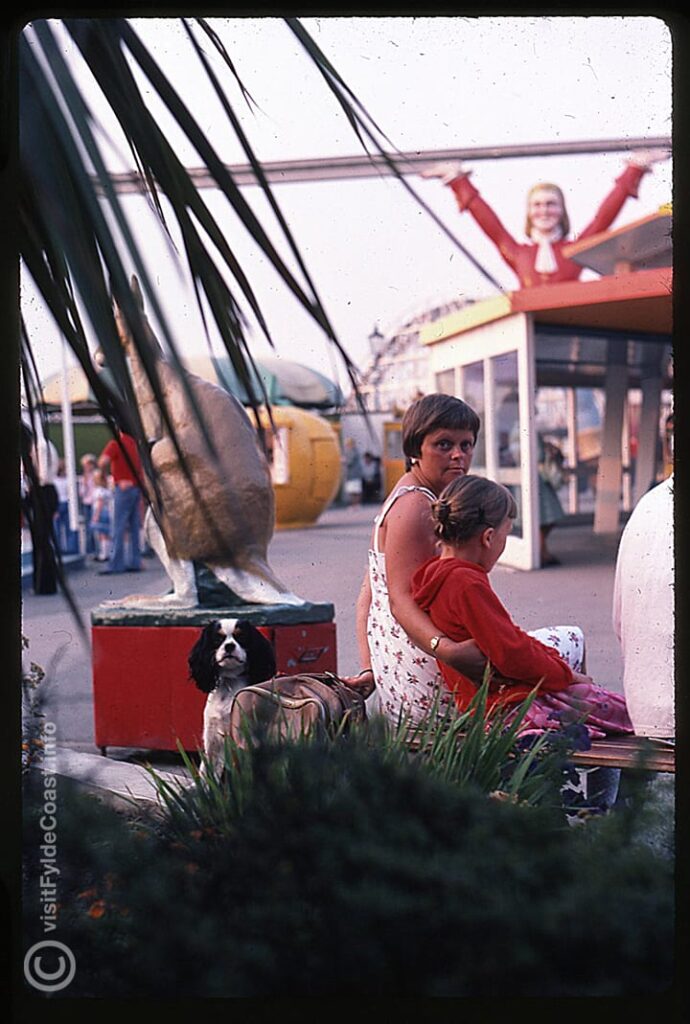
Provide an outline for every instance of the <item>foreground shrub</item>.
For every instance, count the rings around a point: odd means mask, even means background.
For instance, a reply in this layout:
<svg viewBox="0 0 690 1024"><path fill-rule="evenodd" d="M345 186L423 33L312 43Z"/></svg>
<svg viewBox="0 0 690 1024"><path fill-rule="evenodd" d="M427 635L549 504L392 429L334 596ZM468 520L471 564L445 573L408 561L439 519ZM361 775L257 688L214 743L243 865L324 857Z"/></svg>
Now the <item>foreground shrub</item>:
<svg viewBox="0 0 690 1024"><path fill-rule="evenodd" d="M467 711L460 713L452 705L443 709L437 700L423 720L413 726L403 718L395 726L382 716L372 716L350 729L341 728L333 738L334 743L375 749L379 757L392 768L413 764L426 774L457 786L470 786L486 794L565 812L561 789L567 772L566 759L569 751L581 745L587 730L577 724L539 736L518 737L521 721L537 695L535 689L517 709L510 723L505 710L489 716L487 709L489 678L488 671ZM181 755L195 786L168 784L150 768L150 773L166 811L171 832L186 836L193 830L211 830L220 835L233 835L252 792L255 759L250 748L258 744L274 746L276 737L257 723L246 722L242 731L241 744L227 740L224 754L225 770L219 779L202 751L199 758L207 772L200 774L196 764L180 746ZM313 730L299 735L299 745L319 743L326 735Z"/></svg>
<svg viewBox="0 0 690 1024"><path fill-rule="evenodd" d="M80 796L61 803L62 894L58 937L74 950L79 966L68 995L308 996L625 995L658 991L671 983L673 928L673 863L632 838L628 811L570 829L554 811L491 799L472 785L457 787L431 775L414 762L395 761L353 736L338 743L312 742L250 751L241 799L223 829L194 827L188 833L131 829L115 814Z"/></svg>
<svg viewBox="0 0 690 1024"><path fill-rule="evenodd" d="M386 758L398 762L409 759L410 749L414 749L414 756L424 770L437 778L463 786L470 784L488 794L497 793L522 803L563 808L561 787L570 769L565 763L571 750L588 748L590 744L586 728L577 722L539 735L520 736L524 719L538 693L537 687L517 706L490 709L489 690L492 668L487 664L482 683L465 711L460 713L453 703L442 708L438 699L418 723L411 725L403 717L394 728L383 718L365 724L364 730L384 750Z"/></svg>

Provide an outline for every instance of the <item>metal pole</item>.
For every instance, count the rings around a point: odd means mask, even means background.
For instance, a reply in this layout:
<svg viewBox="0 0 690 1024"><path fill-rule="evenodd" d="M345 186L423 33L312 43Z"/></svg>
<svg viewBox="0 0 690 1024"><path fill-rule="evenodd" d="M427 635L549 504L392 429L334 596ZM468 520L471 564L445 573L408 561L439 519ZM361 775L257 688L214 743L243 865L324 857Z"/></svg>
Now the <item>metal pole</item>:
<svg viewBox="0 0 690 1024"><path fill-rule="evenodd" d="M657 136L566 142L551 142L484 147L459 147L444 149L411 151L386 154L401 175L418 174L421 169L433 163L443 161L476 161L573 155L583 155L657 148L672 148L671 136ZM331 157L286 161L269 161L261 165L269 184L292 183L392 176L394 172L384 156L363 154L343 157ZM144 181L136 170L111 174L111 182L116 191L122 194L148 191ZM258 181L250 164L227 164L226 168L237 186L256 185ZM218 187L206 168L186 168L196 188ZM100 181L94 177L94 186L102 193Z"/></svg>
<svg viewBox="0 0 690 1024"><path fill-rule="evenodd" d="M575 387L565 388L566 400L567 434L568 444L568 460L570 471L568 482L568 496L569 514L576 514L578 510L578 455L577 432L577 396Z"/></svg>
<svg viewBox="0 0 690 1024"><path fill-rule="evenodd" d="M63 448L65 455L66 472L68 483L68 501L69 523L70 530L77 531L79 527L75 451L71 404L69 394L67 355L67 345L63 338L62 347L62 392L61 397L62 417Z"/></svg>

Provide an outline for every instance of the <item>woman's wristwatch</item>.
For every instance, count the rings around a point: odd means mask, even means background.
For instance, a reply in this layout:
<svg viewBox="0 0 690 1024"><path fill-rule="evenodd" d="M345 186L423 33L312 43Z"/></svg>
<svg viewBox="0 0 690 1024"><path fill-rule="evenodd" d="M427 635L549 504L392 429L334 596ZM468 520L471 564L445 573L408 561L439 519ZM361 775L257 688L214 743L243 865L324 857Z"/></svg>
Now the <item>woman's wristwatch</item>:
<svg viewBox="0 0 690 1024"><path fill-rule="evenodd" d="M435 653L441 640L447 638L442 634L436 635L431 638L429 644L432 652Z"/></svg>

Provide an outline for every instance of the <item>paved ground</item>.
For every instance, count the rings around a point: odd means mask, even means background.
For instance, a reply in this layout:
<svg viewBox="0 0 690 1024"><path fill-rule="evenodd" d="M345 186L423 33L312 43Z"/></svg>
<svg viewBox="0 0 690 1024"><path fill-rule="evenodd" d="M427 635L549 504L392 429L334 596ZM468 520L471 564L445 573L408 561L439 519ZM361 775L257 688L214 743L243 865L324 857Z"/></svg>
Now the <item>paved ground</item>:
<svg viewBox="0 0 690 1024"><path fill-rule="evenodd" d="M527 629L553 624L577 623L583 627L587 640L588 670L598 683L621 692L622 666L618 645L610 623L614 567L618 536L594 536L590 525L561 527L552 533L552 550L562 559L563 565L530 573L498 567L492 574L493 585L519 624ZM135 592L151 594L167 592L167 578L155 559L146 560L144 573L103 578L96 573L99 566L91 562L70 572L68 579L75 599L83 613L86 635L82 637L62 595L36 596L26 589L23 596L23 629L30 642L29 657L47 670L47 713L56 724L58 744L65 750L66 764L71 751L94 755L91 685L91 662L88 636L91 610L103 601ZM268 554L273 567L294 592L311 601L328 601L335 604L339 671L346 673L359 669L354 631L354 607L364 569L374 507L330 508L313 528L277 531ZM132 758L132 751L108 750L112 758Z"/></svg>

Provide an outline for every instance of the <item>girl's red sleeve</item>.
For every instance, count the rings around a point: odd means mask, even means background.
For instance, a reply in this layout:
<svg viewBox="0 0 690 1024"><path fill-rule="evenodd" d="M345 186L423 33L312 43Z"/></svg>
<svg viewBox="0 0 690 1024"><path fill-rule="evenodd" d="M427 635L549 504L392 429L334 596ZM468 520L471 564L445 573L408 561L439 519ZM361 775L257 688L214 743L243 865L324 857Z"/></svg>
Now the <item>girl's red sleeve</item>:
<svg viewBox="0 0 690 1024"><path fill-rule="evenodd" d="M496 670L508 679L535 685L543 678L541 689L555 691L563 689L572 683L572 670L556 651L532 637L513 623L507 611L491 588L488 582L479 581L470 583L463 590L459 589L448 595L450 603L449 611L451 618L464 624L471 636Z"/></svg>

